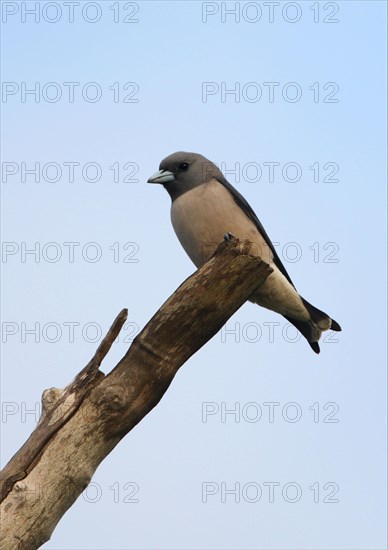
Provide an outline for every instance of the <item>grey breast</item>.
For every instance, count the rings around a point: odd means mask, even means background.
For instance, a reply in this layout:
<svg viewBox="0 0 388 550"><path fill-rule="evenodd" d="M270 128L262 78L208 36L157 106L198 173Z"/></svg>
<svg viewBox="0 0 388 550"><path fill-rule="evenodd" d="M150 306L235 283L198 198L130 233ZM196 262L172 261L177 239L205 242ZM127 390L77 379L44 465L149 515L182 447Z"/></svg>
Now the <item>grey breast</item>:
<svg viewBox="0 0 388 550"><path fill-rule="evenodd" d="M183 194L173 201L171 211L171 220L177 236L186 252L197 267L203 264L211 255L219 243L223 240L225 233L230 232L236 237L242 239L249 239L257 249L257 255L267 262L272 262L273 257L272 252L254 224L237 205L229 191L217 180L213 179Z"/></svg>

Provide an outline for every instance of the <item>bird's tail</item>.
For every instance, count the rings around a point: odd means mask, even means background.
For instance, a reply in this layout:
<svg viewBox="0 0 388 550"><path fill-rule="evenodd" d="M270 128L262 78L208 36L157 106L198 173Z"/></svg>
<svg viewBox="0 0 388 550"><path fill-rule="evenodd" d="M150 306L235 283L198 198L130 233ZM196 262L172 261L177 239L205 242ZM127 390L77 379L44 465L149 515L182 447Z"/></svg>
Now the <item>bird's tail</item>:
<svg viewBox="0 0 388 550"><path fill-rule="evenodd" d="M285 316L286 319L296 327L307 340L315 353L320 353L320 348L318 342L321 336L322 332L330 329L336 331L340 331L342 330L339 324L334 320L330 318L327 314L316 308L302 298L303 303L310 315L310 319L306 321L300 320Z"/></svg>

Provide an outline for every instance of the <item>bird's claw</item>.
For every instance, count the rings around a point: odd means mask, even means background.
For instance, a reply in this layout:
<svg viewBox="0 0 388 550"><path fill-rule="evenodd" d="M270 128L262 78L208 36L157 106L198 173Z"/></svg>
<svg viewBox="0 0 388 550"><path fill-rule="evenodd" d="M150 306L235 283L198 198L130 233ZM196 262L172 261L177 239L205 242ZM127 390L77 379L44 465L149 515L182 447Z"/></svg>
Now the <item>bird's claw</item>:
<svg viewBox="0 0 388 550"><path fill-rule="evenodd" d="M224 234L224 241L229 242L234 241L232 240L236 240L235 236L229 232L228 232Z"/></svg>

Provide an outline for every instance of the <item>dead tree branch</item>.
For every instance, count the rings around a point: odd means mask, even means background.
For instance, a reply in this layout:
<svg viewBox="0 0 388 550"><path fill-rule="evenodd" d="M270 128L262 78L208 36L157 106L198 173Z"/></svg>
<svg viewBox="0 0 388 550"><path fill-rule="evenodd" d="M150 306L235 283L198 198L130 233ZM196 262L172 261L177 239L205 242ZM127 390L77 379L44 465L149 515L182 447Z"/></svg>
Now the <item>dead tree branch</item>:
<svg viewBox="0 0 388 550"><path fill-rule="evenodd" d="M123 310L118 316L90 362L65 389L48 389L42 395L42 415L37 427L26 442L5 467L0 477L1 489L1 534L5 549L36 549L48 540L59 520L88 485L97 467L127 433L159 402L180 367L199 349L216 334L229 318L265 280L273 270L252 253L249 241L223 242L209 261L185 281L163 305L147 324L115 368L106 376L98 369L126 320L127 311Z"/></svg>

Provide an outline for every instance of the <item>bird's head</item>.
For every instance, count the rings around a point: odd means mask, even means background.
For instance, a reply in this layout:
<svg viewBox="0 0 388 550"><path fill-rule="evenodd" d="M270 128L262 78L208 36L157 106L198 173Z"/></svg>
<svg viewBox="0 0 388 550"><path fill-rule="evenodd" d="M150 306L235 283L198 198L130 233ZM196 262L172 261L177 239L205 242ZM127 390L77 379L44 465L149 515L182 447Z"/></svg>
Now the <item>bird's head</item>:
<svg viewBox="0 0 388 550"><path fill-rule="evenodd" d="M209 160L199 154L187 152L177 152L170 155L161 161L158 172L154 174L148 179L148 183L158 183L163 185L170 195L173 200L184 193L200 185L209 181L215 177L222 177L220 170Z"/></svg>

